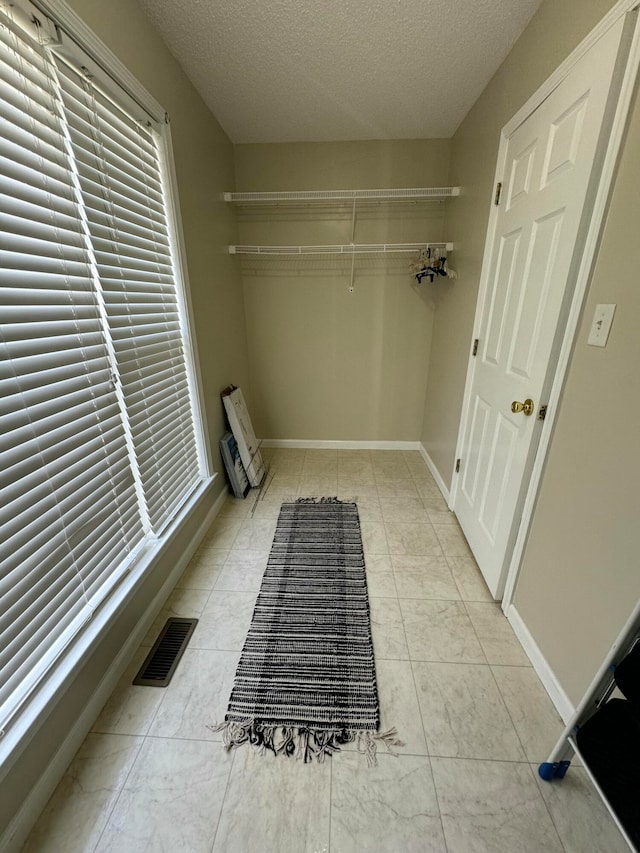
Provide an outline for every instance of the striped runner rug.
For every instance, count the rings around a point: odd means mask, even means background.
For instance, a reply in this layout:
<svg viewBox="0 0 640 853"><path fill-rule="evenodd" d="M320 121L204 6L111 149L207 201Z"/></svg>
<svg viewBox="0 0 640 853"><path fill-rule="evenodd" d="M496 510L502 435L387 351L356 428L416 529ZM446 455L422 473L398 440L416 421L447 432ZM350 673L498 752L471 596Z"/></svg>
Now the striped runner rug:
<svg viewBox="0 0 640 853"><path fill-rule="evenodd" d="M212 729L223 732L223 741L228 750L246 743L266 752L320 762L346 744L354 743L373 765L379 741L389 749L400 744L394 729L379 733L379 711L363 549L356 503L324 498L282 503L274 539L249 631L241 656L224 722Z"/></svg>

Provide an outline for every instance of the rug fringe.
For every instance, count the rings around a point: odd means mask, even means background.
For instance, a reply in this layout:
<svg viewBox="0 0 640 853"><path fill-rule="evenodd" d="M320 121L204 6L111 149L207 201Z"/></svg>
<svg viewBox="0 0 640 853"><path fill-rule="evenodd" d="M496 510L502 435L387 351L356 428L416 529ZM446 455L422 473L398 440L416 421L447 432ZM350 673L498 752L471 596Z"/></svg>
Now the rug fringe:
<svg viewBox="0 0 640 853"><path fill-rule="evenodd" d="M269 751L277 755L282 755L309 763L315 759L318 763L322 763L346 744L355 742L358 752L366 757L368 766L372 767L377 765L377 751L380 741L391 755L397 755L393 748L403 745L395 728L382 732L367 730L339 730L311 729L307 727L281 726L264 724L256 720L249 720L244 722L226 721L219 724L208 726L211 731L222 734L223 745L227 751L248 743L261 753Z"/></svg>
<svg viewBox="0 0 640 853"><path fill-rule="evenodd" d="M300 504L341 504L346 502L341 500L336 497L300 497L295 500L295 503Z"/></svg>

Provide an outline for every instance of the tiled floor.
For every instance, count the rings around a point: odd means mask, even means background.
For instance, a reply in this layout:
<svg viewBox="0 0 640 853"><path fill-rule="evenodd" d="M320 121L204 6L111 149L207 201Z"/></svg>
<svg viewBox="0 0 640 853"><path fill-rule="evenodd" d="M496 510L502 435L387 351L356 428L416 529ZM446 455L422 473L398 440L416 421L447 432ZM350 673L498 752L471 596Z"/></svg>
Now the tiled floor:
<svg viewBox="0 0 640 853"><path fill-rule="evenodd" d="M490 598L459 528L418 453L280 450L270 452L272 479L260 500L228 501L79 752L30 837L25 851L100 851L185 851L189 853L320 853L428 851L447 853L603 853L623 853L627 848L581 768L572 768L563 783L539 782L536 770L561 731L561 721L499 608ZM228 755L207 724L222 720L269 550L282 497L330 495L357 499L365 548L382 727L395 726L405 742L398 757L380 753L377 767L369 770L363 757L348 748L321 766L258 755L246 747ZM171 685L166 690L131 686L131 681L160 626L170 614L201 618Z"/></svg>

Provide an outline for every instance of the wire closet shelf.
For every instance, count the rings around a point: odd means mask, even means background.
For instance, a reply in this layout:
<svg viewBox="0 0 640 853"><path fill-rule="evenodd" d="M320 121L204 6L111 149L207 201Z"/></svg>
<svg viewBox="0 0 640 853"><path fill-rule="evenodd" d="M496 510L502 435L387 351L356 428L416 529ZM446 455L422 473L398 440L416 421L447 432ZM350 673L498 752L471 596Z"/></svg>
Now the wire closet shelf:
<svg viewBox="0 0 640 853"><path fill-rule="evenodd" d="M460 195L460 187L423 187L415 188L330 190L319 190L280 192L224 192L224 198L226 202L247 203L283 203L326 202L381 201L431 199L444 199Z"/></svg>
<svg viewBox="0 0 640 853"><path fill-rule="evenodd" d="M333 245L279 246L229 245L229 254L246 255L280 256L321 255L346 255L392 253L413 253L429 248L453 251L453 243L418 243L358 244L354 243Z"/></svg>

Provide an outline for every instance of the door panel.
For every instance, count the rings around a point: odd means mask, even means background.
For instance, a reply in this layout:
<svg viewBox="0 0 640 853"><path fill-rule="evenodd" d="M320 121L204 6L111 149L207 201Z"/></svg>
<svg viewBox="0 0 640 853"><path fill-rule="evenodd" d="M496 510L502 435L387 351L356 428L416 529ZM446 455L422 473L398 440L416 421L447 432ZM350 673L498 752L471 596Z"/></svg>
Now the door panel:
<svg viewBox="0 0 640 853"><path fill-rule="evenodd" d="M502 360L503 344L508 331L511 296L517 269L520 241L522 231L519 229L502 237L499 249L499 255L493 297L491 303L486 336L486 342L482 348L482 359L485 365L498 366Z"/></svg>
<svg viewBox="0 0 640 853"><path fill-rule="evenodd" d="M532 143L528 146L519 154L514 157L506 200L506 209L509 210L522 199L530 193L533 168L538 141L536 138Z"/></svg>
<svg viewBox="0 0 640 853"><path fill-rule="evenodd" d="M486 438L491 412L491 407L489 403L477 395L474 400L470 431L468 455L468 463L464 468L461 488L470 504L475 505L479 484L480 465L482 450L486 445Z"/></svg>
<svg viewBox="0 0 640 853"><path fill-rule="evenodd" d="M512 468L512 463L518 435L518 430L501 412L494 420L495 425L494 433L488 453L487 468L479 515L480 524L490 542L495 544L504 503L507 493L509 475Z"/></svg>
<svg viewBox="0 0 640 853"><path fill-rule="evenodd" d="M550 130L541 188L548 186L551 182L575 166L588 103L589 93L587 92L552 122Z"/></svg>
<svg viewBox="0 0 640 853"><path fill-rule="evenodd" d="M523 276L523 286L520 290L520 297L511 338L511 351L507 360L506 371L527 380L532 377L535 354L541 350L540 336L543 331L543 322L554 271L556 267L556 257L564 216L564 209L552 212L533 223L527 260Z"/></svg>
<svg viewBox="0 0 640 853"><path fill-rule="evenodd" d="M550 359L559 330L562 308L573 285L574 256L588 222L587 198L591 183L599 178L594 172L599 147L607 143L603 126L624 20L612 27L508 139L504 164L504 198L496 216L494 238L485 260L488 271L479 324L479 349L466 393L468 415L462 441L460 480L454 494L454 510L493 595L499 599L504 588L510 545L514 539L533 452L539 438L540 424L535 417L511 412L511 402L532 398L537 413L543 388L552 368Z"/></svg>

